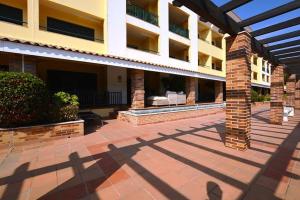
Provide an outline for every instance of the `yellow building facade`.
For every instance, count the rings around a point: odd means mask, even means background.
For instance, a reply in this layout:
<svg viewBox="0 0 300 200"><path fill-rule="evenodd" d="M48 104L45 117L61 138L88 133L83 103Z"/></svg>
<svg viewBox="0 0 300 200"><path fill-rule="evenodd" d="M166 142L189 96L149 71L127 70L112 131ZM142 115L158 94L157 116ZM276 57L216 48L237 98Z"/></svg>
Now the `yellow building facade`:
<svg viewBox="0 0 300 200"><path fill-rule="evenodd" d="M0 39L0 70L8 65L9 71L18 71L31 72L37 75L49 83L49 71L55 71L74 72L72 76L77 77L77 73L96 74L96 92L106 90L112 93L120 92L122 97L122 103L126 104L130 92L128 88L130 70L135 69L148 71L145 77L151 77L155 82L144 80L150 85L148 95L161 92L162 80L168 78L172 75L196 78L196 96L213 96L214 88L220 81L224 89L226 77L226 39L227 35L212 24L205 22L196 14L184 7L179 8L172 5L172 0L91 0L87 1L81 0L0 0ZM270 87L270 65L256 54L252 56L252 80L253 86L266 88ZM206 91L204 95L200 93Z"/></svg>
<svg viewBox="0 0 300 200"><path fill-rule="evenodd" d="M106 0L89 0L89 3L83 0L78 0L74 1L68 0L1 0L0 3L11 7L20 9L23 13L22 24L16 24L1 20L0 23L0 34L2 37L6 37L44 44L47 45L60 46L68 48L97 53L105 53L106 45L104 41L106 36L105 31L105 19L107 15L106 11ZM65 36L62 34L47 31L47 18L51 18L50 17L83 26L95 30L95 41L90 41L76 37Z"/></svg>

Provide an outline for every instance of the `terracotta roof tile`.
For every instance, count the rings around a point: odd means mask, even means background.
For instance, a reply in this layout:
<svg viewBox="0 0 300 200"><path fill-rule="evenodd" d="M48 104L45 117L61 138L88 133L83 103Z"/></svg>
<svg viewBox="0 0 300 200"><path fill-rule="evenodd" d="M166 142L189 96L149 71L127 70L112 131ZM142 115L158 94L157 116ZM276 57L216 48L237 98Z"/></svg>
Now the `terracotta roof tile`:
<svg viewBox="0 0 300 200"><path fill-rule="evenodd" d="M105 54L101 54L93 52L79 50L77 49L67 47L56 45L44 44L44 43L28 41L24 40L6 37L0 36L0 40L7 41L15 42L24 44L28 44L32 45L37 46L52 48L69 51L81 53L98 56L102 56L104 57L117 59L122 60L139 63L152 65L156 66L163 67L180 70L190 72L198 73L201 74L199 72L191 70L178 68L171 66L154 63L150 62L142 61L140 60L127 58L113 55Z"/></svg>

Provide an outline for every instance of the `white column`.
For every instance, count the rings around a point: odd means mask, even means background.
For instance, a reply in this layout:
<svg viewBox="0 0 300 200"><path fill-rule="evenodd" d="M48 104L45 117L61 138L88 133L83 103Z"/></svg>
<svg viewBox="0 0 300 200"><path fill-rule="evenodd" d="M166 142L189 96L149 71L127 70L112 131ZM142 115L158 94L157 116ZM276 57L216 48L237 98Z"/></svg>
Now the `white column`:
<svg viewBox="0 0 300 200"><path fill-rule="evenodd" d="M126 50L127 41L126 20L126 0L108 0L107 3L107 19L105 23L105 28L104 39L106 43L107 51L109 54L116 55L124 55Z"/></svg>
<svg viewBox="0 0 300 200"><path fill-rule="evenodd" d="M198 70L198 17L196 13L190 12L189 21L189 28L190 46L189 53L190 61L191 65L194 70Z"/></svg>
<svg viewBox="0 0 300 200"><path fill-rule="evenodd" d="M160 29L159 46L159 50L160 54L164 59L168 59L169 57L169 6L169 2L164 0L159 0L158 3L158 9L159 23Z"/></svg>

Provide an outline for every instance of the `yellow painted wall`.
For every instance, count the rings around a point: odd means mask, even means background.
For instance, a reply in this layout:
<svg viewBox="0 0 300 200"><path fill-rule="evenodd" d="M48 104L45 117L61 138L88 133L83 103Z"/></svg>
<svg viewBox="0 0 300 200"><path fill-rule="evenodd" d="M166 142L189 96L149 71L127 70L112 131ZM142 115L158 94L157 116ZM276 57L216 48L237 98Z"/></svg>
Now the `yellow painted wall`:
<svg viewBox="0 0 300 200"><path fill-rule="evenodd" d="M256 72L257 74L257 80L254 80L252 76L251 78L253 79L251 79L252 83L262 84L263 85L267 85L268 83L264 81L263 82L262 75L263 74L262 71L263 63L264 61L262 57L258 57L257 55L253 55L251 58L251 68L252 72ZM254 57L257 57L257 63L255 66L254 61ZM271 75L267 75L265 76L269 76ZM269 79L270 81L270 76ZM252 74L253 76L253 73Z"/></svg>
<svg viewBox="0 0 300 200"><path fill-rule="evenodd" d="M226 75L226 41L223 35L214 31L210 25L209 27L206 23L199 22L198 25L199 26L198 31L199 37L202 39L198 39L198 50L200 54L199 58L202 61L198 63L203 63L204 58L200 56L204 54L208 56L208 57L205 63L205 66L199 66L198 70L199 72L211 75L225 77ZM219 59L222 63L222 71L220 71L212 69L212 64L214 59ZM217 37L221 38L222 48L217 47L213 45L212 46L213 37Z"/></svg>
<svg viewBox="0 0 300 200"><path fill-rule="evenodd" d="M105 23L107 14L106 11L106 0L89 0L88 4L85 0L75 0L77 1L69 0L2 0L1 3L22 9L24 17L23 21L27 21L27 25L21 26L1 21L0 22L0 35L23 40L37 42L45 44L61 46L79 50L97 53L105 53L106 49L106 43L95 42L82 39L44 31L40 29L40 25L45 26L45 21L46 15L51 15L62 20L71 22L88 27L94 28L96 33L96 38L106 38L105 29L106 31Z"/></svg>

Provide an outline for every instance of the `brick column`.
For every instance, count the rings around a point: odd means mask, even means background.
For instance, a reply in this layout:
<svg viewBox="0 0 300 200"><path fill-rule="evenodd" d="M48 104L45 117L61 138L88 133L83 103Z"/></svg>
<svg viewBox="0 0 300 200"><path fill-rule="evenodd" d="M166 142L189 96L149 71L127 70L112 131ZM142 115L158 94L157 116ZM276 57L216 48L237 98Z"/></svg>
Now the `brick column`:
<svg viewBox="0 0 300 200"><path fill-rule="evenodd" d="M295 96L295 109L300 109L300 76L298 76L297 79L296 83Z"/></svg>
<svg viewBox="0 0 300 200"><path fill-rule="evenodd" d="M293 107L295 107L295 99L296 83L296 76L295 74L291 74L288 79L286 84L287 88L287 105Z"/></svg>
<svg viewBox="0 0 300 200"><path fill-rule="evenodd" d="M196 79L192 77L186 77L186 87L187 103L185 104L190 105L194 105L195 103L196 85L195 87L196 81Z"/></svg>
<svg viewBox="0 0 300 200"><path fill-rule="evenodd" d="M223 82L219 81L215 81L215 103L223 103Z"/></svg>
<svg viewBox="0 0 300 200"><path fill-rule="evenodd" d="M271 99L270 118L270 123L275 124L280 124L281 126L283 119L283 104L284 84L284 71L283 66L279 66L281 65L274 67L272 67L271 74Z"/></svg>
<svg viewBox="0 0 300 200"><path fill-rule="evenodd" d="M251 118L251 101L250 97L251 85L251 54L252 50L251 45L251 37L249 33L245 32L240 32L238 35L226 38L227 45L227 56L226 83L226 125L225 146L239 150L245 150L250 147L250 140Z"/></svg>
<svg viewBox="0 0 300 200"><path fill-rule="evenodd" d="M144 71L140 70L132 70L130 71L131 79L131 95L132 101L131 108L134 109L140 109L145 107L145 102L144 79Z"/></svg>

